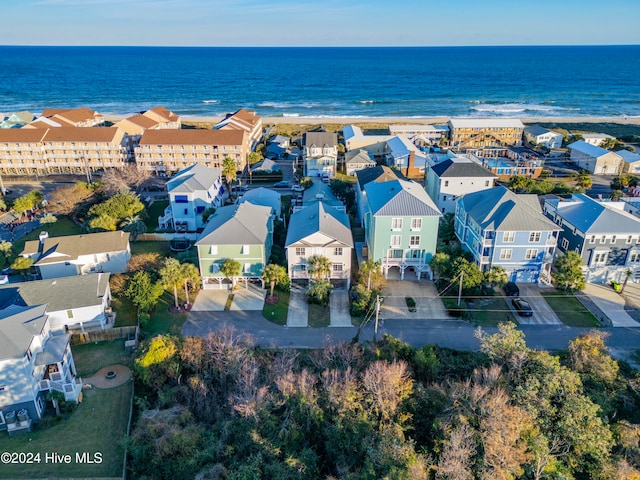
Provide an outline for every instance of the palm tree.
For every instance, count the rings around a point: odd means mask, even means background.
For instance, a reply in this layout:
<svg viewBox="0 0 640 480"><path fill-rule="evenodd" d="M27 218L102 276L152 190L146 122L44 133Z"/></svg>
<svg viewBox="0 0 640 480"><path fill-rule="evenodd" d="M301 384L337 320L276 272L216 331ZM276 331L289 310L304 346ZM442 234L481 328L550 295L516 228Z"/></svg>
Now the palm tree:
<svg viewBox="0 0 640 480"><path fill-rule="evenodd" d="M182 266L178 260L174 258L165 258L164 266L160 269L159 273L161 277L161 282L164 287L173 289L175 305L176 309L179 309L178 295L177 291L178 287L182 285L184 279Z"/></svg>
<svg viewBox="0 0 640 480"><path fill-rule="evenodd" d="M270 295L272 298L276 284L280 284L287 277L287 273L286 269L282 266L277 264L270 264L265 267L262 276L264 282L270 284Z"/></svg>
<svg viewBox="0 0 640 480"><path fill-rule="evenodd" d="M309 269L308 267L308 272L311 278L314 280L328 279L331 274L332 265L330 260L326 257L322 256L313 256L308 259Z"/></svg>
<svg viewBox="0 0 640 480"><path fill-rule="evenodd" d="M222 173L225 178L225 181L228 187L232 182L236 180L237 176L237 167L236 162L232 159L227 157L223 160L222 167Z"/></svg>
<svg viewBox="0 0 640 480"><path fill-rule="evenodd" d="M621 288L620 293L621 294L623 293L626 286L628 282L630 277L633 275L633 271L631 269L627 269L625 273L625 278L623 284Z"/></svg>
<svg viewBox="0 0 640 480"><path fill-rule="evenodd" d="M137 240L138 236L143 233L146 233L147 229L146 225L141 219L140 215L135 215L126 217L122 224L123 231L130 233L131 240L133 241Z"/></svg>
<svg viewBox="0 0 640 480"><path fill-rule="evenodd" d="M186 303L190 303L189 300L189 285L198 285L201 281L200 273L198 269L194 264L188 262L182 263L182 275L184 279L184 283Z"/></svg>
<svg viewBox="0 0 640 480"><path fill-rule="evenodd" d="M232 281L232 288L235 289L236 282L236 278L241 275L241 264L237 261L233 259L225 259L220 268L220 272L228 279Z"/></svg>

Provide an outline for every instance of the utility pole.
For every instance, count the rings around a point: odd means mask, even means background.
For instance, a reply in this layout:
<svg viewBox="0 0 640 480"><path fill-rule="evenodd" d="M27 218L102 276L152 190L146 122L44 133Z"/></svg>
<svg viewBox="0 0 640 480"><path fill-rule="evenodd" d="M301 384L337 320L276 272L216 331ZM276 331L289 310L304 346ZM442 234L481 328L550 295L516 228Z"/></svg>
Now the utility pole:
<svg viewBox="0 0 640 480"><path fill-rule="evenodd" d="M459 291L458 296L457 306L460 306L461 300L462 289L464 272L462 271L460 275Z"/></svg>
<svg viewBox="0 0 640 480"><path fill-rule="evenodd" d="M376 297L375 317L374 334L374 344L377 340L377 334L378 330L379 318L380 305L381 305L380 301L380 297L378 294Z"/></svg>

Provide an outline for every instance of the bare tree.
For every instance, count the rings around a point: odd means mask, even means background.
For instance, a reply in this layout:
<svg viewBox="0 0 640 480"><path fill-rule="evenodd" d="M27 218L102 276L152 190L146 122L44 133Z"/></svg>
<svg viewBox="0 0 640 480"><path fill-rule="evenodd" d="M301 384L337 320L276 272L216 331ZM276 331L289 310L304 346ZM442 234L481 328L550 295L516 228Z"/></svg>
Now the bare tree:
<svg viewBox="0 0 640 480"><path fill-rule="evenodd" d="M68 215L75 215L81 206L91 200L95 192L84 183L78 183L73 185L57 187L49 196L49 200L47 206L48 211L55 214Z"/></svg>
<svg viewBox="0 0 640 480"><path fill-rule="evenodd" d="M406 362L394 360L390 363L383 361L377 361L372 363L364 372L361 379L365 394L373 410L380 418L383 422L392 420L395 416L401 403L413 392L413 382L410 376Z"/></svg>
<svg viewBox="0 0 640 480"><path fill-rule="evenodd" d="M477 450L477 446L474 437L473 431L468 424L464 423L453 429L444 445L437 467L436 478L444 480L472 480L474 477L472 470L473 460Z"/></svg>

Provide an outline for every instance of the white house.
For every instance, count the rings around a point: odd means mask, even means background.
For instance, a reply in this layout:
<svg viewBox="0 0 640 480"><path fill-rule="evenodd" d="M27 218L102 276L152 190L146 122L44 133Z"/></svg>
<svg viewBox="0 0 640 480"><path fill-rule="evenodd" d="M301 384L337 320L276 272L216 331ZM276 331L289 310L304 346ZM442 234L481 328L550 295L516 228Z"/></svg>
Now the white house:
<svg viewBox="0 0 640 480"><path fill-rule="evenodd" d="M353 125L348 125L343 128L343 134L345 145L347 151L364 149L371 154L383 156L386 151L386 142L395 135L365 135L360 127Z"/></svg>
<svg viewBox="0 0 640 480"><path fill-rule="evenodd" d="M606 141L609 139L615 138L613 136L602 133L584 133L580 135L583 137L583 141L591 145L599 147Z"/></svg>
<svg viewBox="0 0 640 480"><path fill-rule="evenodd" d="M49 237L47 232L41 232L39 240L26 242L21 256L34 259L33 265L38 271L42 279L46 279L99 272L120 273L126 271L130 256L129 233L122 231L115 231L56 237Z"/></svg>
<svg viewBox="0 0 640 480"><path fill-rule="evenodd" d="M570 151L570 160L575 163L578 167L586 170L594 174L619 175L622 170L623 159L617 152L613 152L580 140L576 142L571 143L568 147Z"/></svg>
<svg viewBox="0 0 640 480"><path fill-rule="evenodd" d="M343 280L349 289L350 282L352 250L354 246L348 216L345 212L326 206L319 200L311 204L291 216L285 244L289 276L292 280L301 279L309 279L308 268L308 258L321 256L327 258L331 264L330 280Z"/></svg>
<svg viewBox="0 0 640 480"><path fill-rule="evenodd" d="M537 125L532 125L524 129L524 137L528 143L542 146L551 149L556 149L562 147L563 135L561 134Z"/></svg>
<svg viewBox="0 0 640 480"><path fill-rule="evenodd" d="M79 330L83 332L88 328L106 329L109 325L111 298L109 282L110 273L88 275L63 277L43 280L8 284L0 286L0 308L4 309L12 305L24 306L28 307L40 305L47 305L46 312L49 318L51 332L62 332L66 333L71 330Z"/></svg>
<svg viewBox="0 0 640 480"><path fill-rule="evenodd" d="M69 342L70 335L52 335L45 305L30 307L22 307L14 305L0 312L0 430L8 430L9 434L30 430L33 421L41 418L45 409L47 393L52 390L62 392L67 401L78 401L82 388L82 381L77 375L74 361Z"/></svg>
<svg viewBox="0 0 640 480"><path fill-rule="evenodd" d="M280 217L282 212L282 205L280 193L268 188L262 187L252 189L244 193L238 200L238 204L249 202L255 205L271 207L271 214L275 217Z"/></svg>
<svg viewBox="0 0 640 480"><path fill-rule="evenodd" d="M442 213L455 213L456 207L456 199L460 196L494 187L497 175L466 157L455 157L427 166L425 189Z"/></svg>
<svg viewBox="0 0 640 480"><path fill-rule="evenodd" d="M415 124L411 125L389 125L389 132L392 136L399 135L404 135L410 137L418 137L424 142L430 144L435 144L448 134L448 127L444 126L435 126L427 124Z"/></svg>
<svg viewBox="0 0 640 480"><path fill-rule="evenodd" d="M167 187L170 203L165 210L163 216L159 217L158 222L160 228L172 228L178 231L186 231L193 232L204 227L202 214L208 208L218 208L222 205L225 191L223 186L220 169L211 167L207 167L200 164L195 164L177 173L167 183Z"/></svg>
<svg viewBox="0 0 640 480"><path fill-rule="evenodd" d="M336 133L318 132L308 132L303 135L303 154L304 170L305 176L313 177L327 174L331 177L335 177L338 153L338 141Z"/></svg>
<svg viewBox="0 0 640 480"><path fill-rule="evenodd" d="M376 166L378 164L373 160L371 159L370 155L366 150L362 149L355 150L349 151L345 153L345 168L346 174L351 176L355 175L355 172L362 169Z"/></svg>

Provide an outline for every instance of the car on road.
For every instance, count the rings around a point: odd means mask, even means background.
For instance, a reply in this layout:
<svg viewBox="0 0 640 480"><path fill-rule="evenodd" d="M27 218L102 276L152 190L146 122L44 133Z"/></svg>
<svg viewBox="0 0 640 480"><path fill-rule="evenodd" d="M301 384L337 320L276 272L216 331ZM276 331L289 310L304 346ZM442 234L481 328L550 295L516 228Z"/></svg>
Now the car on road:
<svg viewBox="0 0 640 480"><path fill-rule="evenodd" d="M274 188L288 188L290 187L290 183L287 181L279 181L274 184Z"/></svg>
<svg viewBox="0 0 640 480"><path fill-rule="evenodd" d="M303 192L304 190L304 188L300 185L293 185L291 188L292 192Z"/></svg>
<svg viewBox="0 0 640 480"><path fill-rule="evenodd" d="M531 307L528 302L520 298L512 298L512 304L520 316L524 316L528 317L532 316L533 312Z"/></svg>

